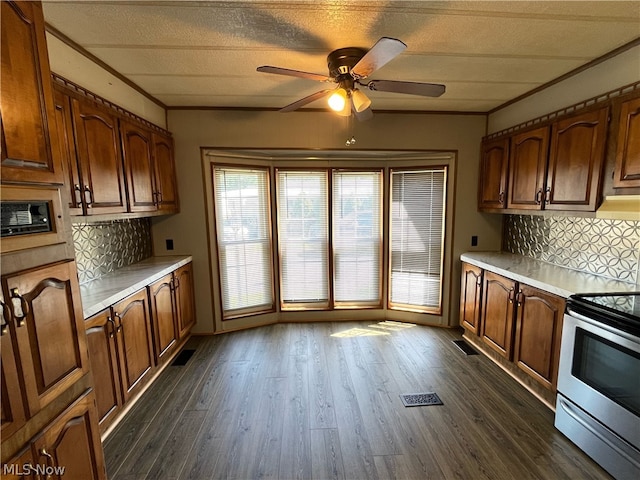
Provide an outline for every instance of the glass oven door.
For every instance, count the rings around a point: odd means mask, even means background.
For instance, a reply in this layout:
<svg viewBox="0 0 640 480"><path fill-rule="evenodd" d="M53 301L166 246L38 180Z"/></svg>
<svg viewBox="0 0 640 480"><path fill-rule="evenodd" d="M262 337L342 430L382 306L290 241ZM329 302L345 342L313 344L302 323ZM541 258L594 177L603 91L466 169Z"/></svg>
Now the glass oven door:
<svg viewBox="0 0 640 480"><path fill-rule="evenodd" d="M620 331L575 312L569 311L564 318L558 381L558 392L570 400L636 448L640 450L640 341L637 336Z"/></svg>

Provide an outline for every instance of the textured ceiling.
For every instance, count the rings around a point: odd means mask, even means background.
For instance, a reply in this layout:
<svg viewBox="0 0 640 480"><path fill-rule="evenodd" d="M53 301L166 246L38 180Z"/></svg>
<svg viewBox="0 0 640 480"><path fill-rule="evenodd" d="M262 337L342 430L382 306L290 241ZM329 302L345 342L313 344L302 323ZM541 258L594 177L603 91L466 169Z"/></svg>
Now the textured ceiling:
<svg viewBox="0 0 640 480"><path fill-rule="evenodd" d="M265 107L282 107L327 86L310 80L255 72L259 65L271 65L327 75L326 54L335 49L350 46L369 48L382 36L399 38L408 45L406 51L368 78L439 83L447 85L446 93L438 98L368 91L373 109L402 110L487 111L640 37L640 2L545 1L529 2L354 1L288 0L205 2L181 1L44 1L45 21L168 106ZM322 100L307 106L324 108Z"/></svg>

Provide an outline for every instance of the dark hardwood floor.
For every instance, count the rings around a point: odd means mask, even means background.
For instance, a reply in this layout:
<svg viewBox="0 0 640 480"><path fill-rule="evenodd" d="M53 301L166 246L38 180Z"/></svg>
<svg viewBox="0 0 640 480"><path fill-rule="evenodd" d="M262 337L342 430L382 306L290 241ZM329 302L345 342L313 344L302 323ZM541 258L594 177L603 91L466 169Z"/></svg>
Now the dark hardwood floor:
<svg viewBox="0 0 640 480"><path fill-rule="evenodd" d="M283 324L216 336L191 338L186 348L197 349L185 366L169 366L104 442L109 479L115 480L146 479L436 479L606 479L610 477L553 427L553 413L483 355L466 356L451 342L462 337L454 330L390 323L357 323ZM405 393L436 392L444 405L405 408L399 396Z"/></svg>

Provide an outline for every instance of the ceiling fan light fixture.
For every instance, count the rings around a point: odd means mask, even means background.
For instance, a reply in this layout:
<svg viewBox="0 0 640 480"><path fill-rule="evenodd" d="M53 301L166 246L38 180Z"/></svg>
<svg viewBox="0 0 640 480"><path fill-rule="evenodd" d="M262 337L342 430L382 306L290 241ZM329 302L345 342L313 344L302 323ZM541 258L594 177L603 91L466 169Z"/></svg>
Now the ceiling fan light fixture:
<svg viewBox="0 0 640 480"><path fill-rule="evenodd" d="M358 113L362 112L368 108L369 108L371 104L371 100L361 91L355 88L352 92L352 96L353 104L355 109Z"/></svg>
<svg viewBox="0 0 640 480"><path fill-rule="evenodd" d="M340 112L344 110L346 105L348 96L347 91L343 88L338 88L329 96L328 101L329 106L333 111Z"/></svg>

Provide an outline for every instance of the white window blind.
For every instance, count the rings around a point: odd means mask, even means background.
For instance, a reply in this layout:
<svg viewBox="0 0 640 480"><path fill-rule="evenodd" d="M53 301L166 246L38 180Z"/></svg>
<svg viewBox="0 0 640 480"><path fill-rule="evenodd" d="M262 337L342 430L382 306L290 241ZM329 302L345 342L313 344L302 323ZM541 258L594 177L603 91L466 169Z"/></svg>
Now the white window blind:
<svg viewBox="0 0 640 480"><path fill-rule="evenodd" d="M362 172L334 171L332 176L333 188L332 202L333 206L333 232L334 294L336 305L343 303L347 305L380 304L381 287L381 172Z"/></svg>
<svg viewBox="0 0 640 480"><path fill-rule="evenodd" d="M245 169L238 167L214 166L214 187L217 236L223 313L226 317L245 312L261 311L273 308L273 283L271 237L269 201L269 178L267 170Z"/></svg>
<svg viewBox="0 0 640 480"><path fill-rule="evenodd" d="M285 171L279 170L277 174L278 233L281 283L281 299L283 306L295 304L317 304L327 305L329 299L328 276L328 180L326 171Z"/></svg>
<svg viewBox="0 0 640 480"><path fill-rule="evenodd" d="M443 264L443 249L445 218L445 202L446 166L433 169L425 169L391 172L390 255L390 306L408 306L422 311L439 312L441 305L441 288Z"/></svg>

